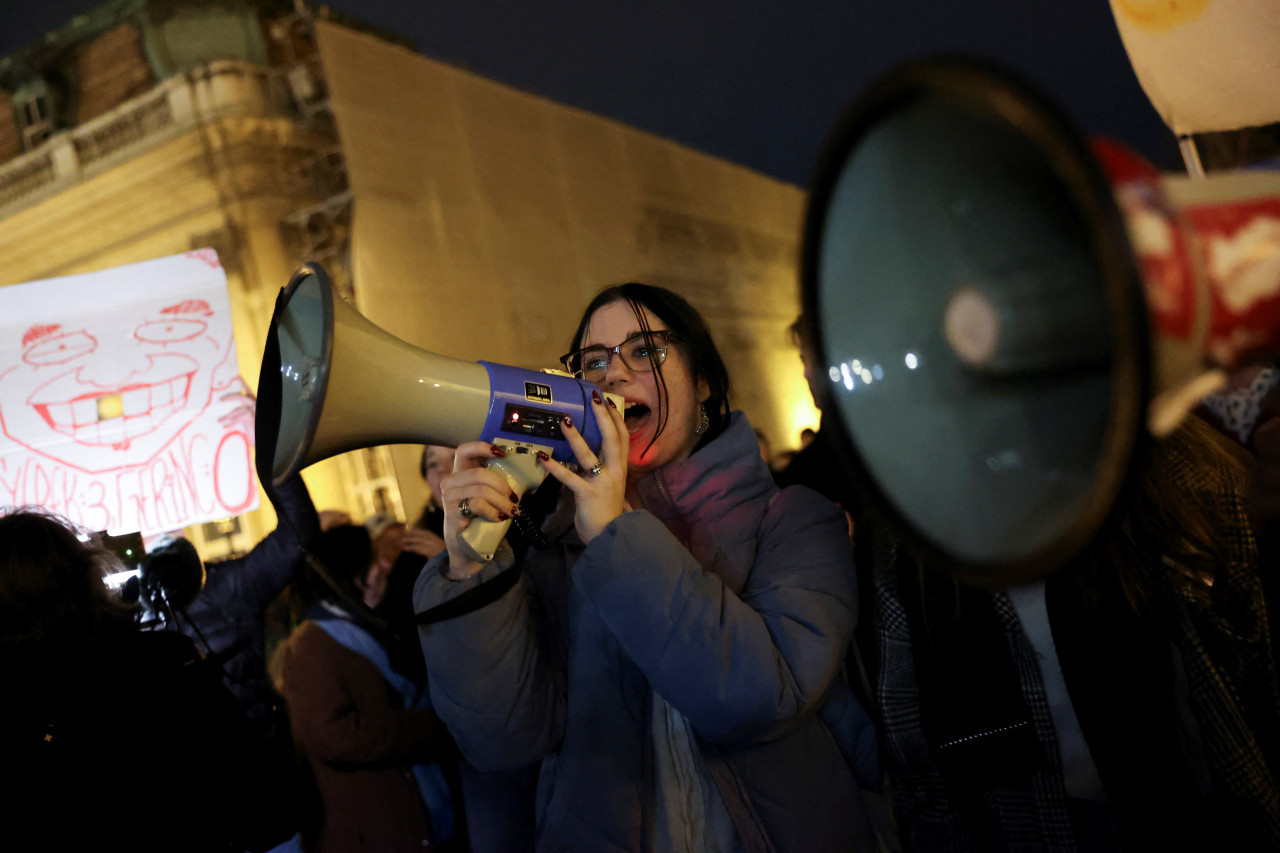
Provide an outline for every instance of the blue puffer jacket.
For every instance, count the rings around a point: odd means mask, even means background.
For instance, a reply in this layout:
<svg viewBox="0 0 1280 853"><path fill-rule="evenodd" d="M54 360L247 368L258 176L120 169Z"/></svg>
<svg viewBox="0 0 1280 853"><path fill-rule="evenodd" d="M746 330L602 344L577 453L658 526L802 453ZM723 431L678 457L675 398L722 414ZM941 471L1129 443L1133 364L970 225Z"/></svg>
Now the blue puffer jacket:
<svg viewBox="0 0 1280 853"><path fill-rule="evenodd" d="M469 760L482 769L517 768L540 760L538 850L643 851L651 849L656 790L651 712L654 690L690 722L705 764L727 807L742 850L848 851L873 848L857 782L876 779L874 732L843 678L843 661L855 625L856 589L845 517L833 504L801 486L779 493L759 456L755 434L739 412L721 435L688 458L646 475L637 484L645 509L623 514L585 549L572 531L572 504L547 521L554 545L525 559L524 576L504 597L474 612L420 629L434 706ZM478 576L457 583L441 577L447 554L428 563L414 591L417 611L440 604L509 569L512 559L506 548Z"/></svg>

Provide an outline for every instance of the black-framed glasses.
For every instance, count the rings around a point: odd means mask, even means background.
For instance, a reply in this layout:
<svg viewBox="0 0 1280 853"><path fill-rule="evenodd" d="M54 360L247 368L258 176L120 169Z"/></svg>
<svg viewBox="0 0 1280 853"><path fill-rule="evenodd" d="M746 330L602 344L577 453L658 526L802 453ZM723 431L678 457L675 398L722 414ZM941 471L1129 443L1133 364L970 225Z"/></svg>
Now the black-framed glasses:
<svg viewBox="0 0 1280 853"><path fill-rule="evenodd" d="M568 371L577 377L589 382L598 383L604 379L614 355L620 357L624 365L633 372L649 372L665 361L670 342L678 340L677 335L669 329L634 333L620 344L614 347L592 346L562 356L560 360Z"/></svg>

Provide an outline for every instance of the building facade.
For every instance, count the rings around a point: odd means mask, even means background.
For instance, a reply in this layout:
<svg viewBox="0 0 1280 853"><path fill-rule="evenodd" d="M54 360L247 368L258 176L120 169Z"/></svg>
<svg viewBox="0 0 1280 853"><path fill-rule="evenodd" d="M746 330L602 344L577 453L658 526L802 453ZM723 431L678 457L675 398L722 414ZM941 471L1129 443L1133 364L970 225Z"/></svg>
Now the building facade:
<svg viewBox="0 0 1280 853"><path fill-rule="evenodd" d="M734 400L780 445L817 419L784 330L797 311L796 262L803 195L798 189L633 129L469 74L414 53L393 36L272 0L113 0L0 62L0 285L85 272L206 247L216 248L227 273L242 377L254 385L275 294L302 261L321 260L342 292L374 321L416 345L451 356L538 367L554 365L583 305L604 284L637 279L671 286L706 314L739 389ZM320 507L344 507L358 519L377 511L413 517L426 495L417 471L417 447L362 450L310 468L305 476ZM246 549L274 524L270 508L190 532L208 557Z"/></svg>

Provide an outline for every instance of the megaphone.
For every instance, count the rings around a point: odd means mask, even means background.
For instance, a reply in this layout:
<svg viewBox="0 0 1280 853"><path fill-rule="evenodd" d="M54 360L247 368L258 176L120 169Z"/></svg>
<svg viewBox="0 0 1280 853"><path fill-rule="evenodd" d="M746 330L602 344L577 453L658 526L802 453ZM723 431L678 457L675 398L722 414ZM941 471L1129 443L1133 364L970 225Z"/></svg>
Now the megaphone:
<svg viewBox="0 0 1280 853"><path fill-rule="evenodd" d="M517 497L541 483L546 473L535 461L539 450L560 461L573 461L574 453L559 431L562 418L569 417L593 451L600 447L600 433L590 403L594 385L559 372L536 371L488 362L467 362L417 348L373 324L334 292L322 265L311 263L300 268L280 293L270 325L261 369L256 417L256 452L260 479L275 486L307 466L343 452L384 444L411 443L453 446L482 439L505 449L506 456L486 463L503 475ZM475 560L490 560L511 523L475 518L460 537Z"/></svg>
<svg viewBox="0 0 1280 853"><path fill-rule="evenodd" d="M1208 179L1194 187L1163 177L1114 145L1093 149L1048 99L1006 71L969 60L936 58L894 69L859 97L836 125L816 170L807 214L802 263L802 302L821 368L829 374L821 392L824 422L850 474L918 550L969 584L1003 585L1041 579L1078 553L1107 522L1132 480L1146 435L1167 433L1234 367L1276 350L1280 313L1280 220L1280 188L1271 177ZM1256 259L1261 248L1264 262L1242 278L1221 262L1235 250ZM1255 243L1232 251L1229 241L1242 237Z"/></svg>

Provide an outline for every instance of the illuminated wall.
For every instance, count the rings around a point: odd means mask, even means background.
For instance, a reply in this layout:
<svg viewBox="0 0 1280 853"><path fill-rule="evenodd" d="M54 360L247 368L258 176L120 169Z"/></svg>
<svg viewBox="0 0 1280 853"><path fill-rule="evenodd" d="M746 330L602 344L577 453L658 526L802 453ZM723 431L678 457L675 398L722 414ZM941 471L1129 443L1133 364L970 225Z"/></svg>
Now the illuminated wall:
<svg viewBox="0 0 1280 853"><path fill-rule="evenodd" d="M664 285L682 294L704 314L726 359L735 388L732 402L770 435L775 448L795 446L800 428L818 424L797 356L784 331L798 311L797 252L805 196L800 189L607 119L513 89L360 33L322 22L317 25L321 55L355 198L353 264L358 305L372 320L415 344L453 357L492 360L530 367L556 366L585 304L604 285L633 280Z"/></svg>

